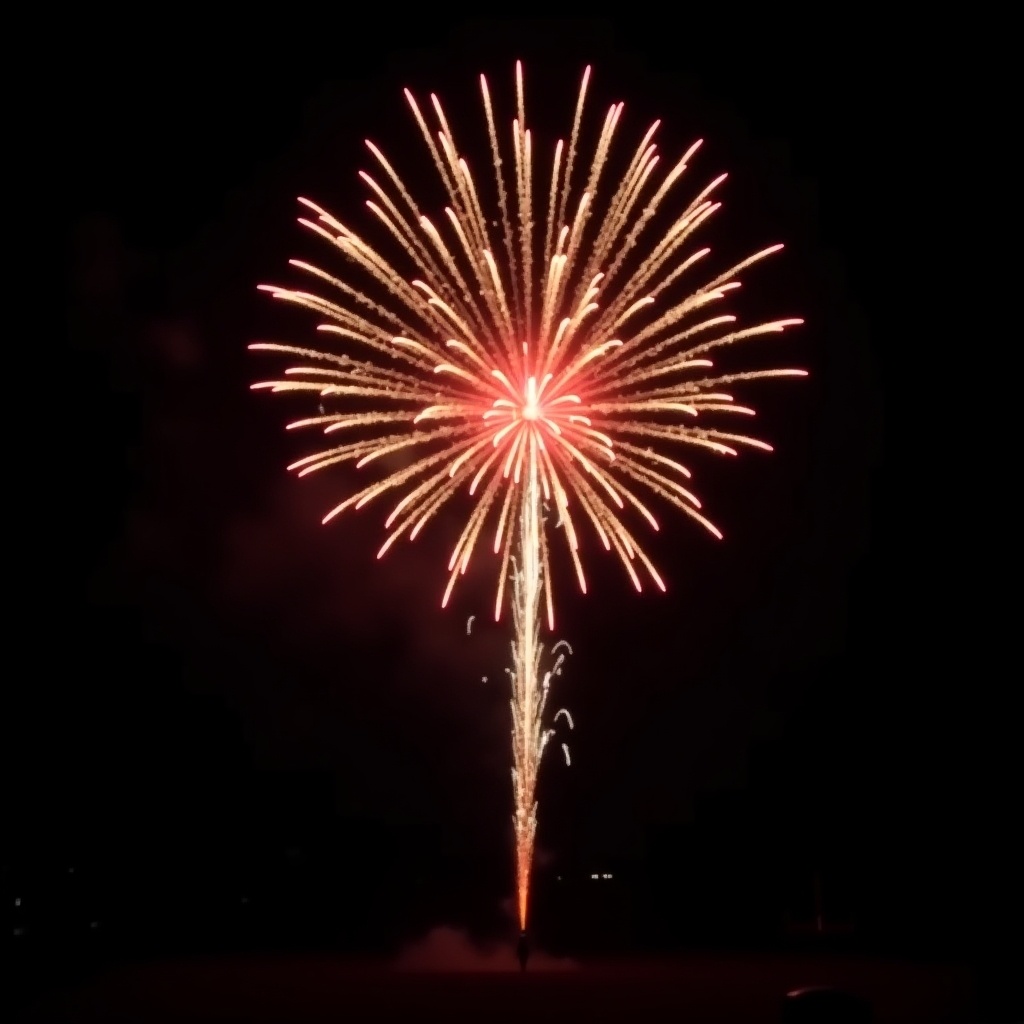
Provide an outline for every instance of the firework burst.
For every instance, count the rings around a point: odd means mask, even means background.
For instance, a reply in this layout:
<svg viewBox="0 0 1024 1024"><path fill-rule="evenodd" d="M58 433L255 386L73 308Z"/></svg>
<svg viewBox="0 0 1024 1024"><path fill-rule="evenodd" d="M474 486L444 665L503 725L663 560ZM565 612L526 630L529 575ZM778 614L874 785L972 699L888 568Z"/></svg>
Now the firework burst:
<svg viewBox="0 0 1024 1024"><path fill-rule="evenodd" d="M726 175L718 177L687 202L673 206L675 187L701 143L696 143L661 176L652 124L620 177L606 182L609 151L623 115L621 102L609 108L593 150L581 157L580 135L590 70L585 71L568 140L558 140L549 167L537 169L532 132L526 125L522 69L518 64L509 175L485 77L480 78L497 209L486 201L436 96L430 98L435 128L411 93L405 95L449 202L440 218L429 220L380 148L366 142L378 170L360 175L372 195L366 203L394 254L389 257L314 202L304 199L302 224L332 248L342 272L292 260L314 283L314 291L262 285L274 297L312 310L330 348L261 343L250 347L299 359L278 378L253 388L316 395L321 413L291 422L289 428L320 428L329 441L290 466L302 476L335 466L385 467L326 514L324 522L383 497L392 499L379 558L402 537L413 539L458 493L473 499L450 557L442 605L482 544L497 557L496 619L509 596L513 610L513 773L519 917L525 927L536 818L535 790L540 759L552 731L543 726L549 681L561 663L542 675L541 617L555 625L549 543L560 530L581 589L586 590L582 535L587 528L620 560L637 591L646 577L663 591L666 585L629 523L643 518L654 531L660 527L647 502L653 494L720 538L689 485L691 472L677 457L687 447L733 456L744 446L770 450L768 443L718 424L755 414L730 394L735 384L771 377L804 376L801 370L771 368L718 374L710 357L720 349L803 322L790 318L739 328L734 315L718 311L745 269L782 248L773 245L706 279L695 280L710 249L693 247L694 235L721 206L712 196ZM670 212L668 230L654 228Z"/></svg>

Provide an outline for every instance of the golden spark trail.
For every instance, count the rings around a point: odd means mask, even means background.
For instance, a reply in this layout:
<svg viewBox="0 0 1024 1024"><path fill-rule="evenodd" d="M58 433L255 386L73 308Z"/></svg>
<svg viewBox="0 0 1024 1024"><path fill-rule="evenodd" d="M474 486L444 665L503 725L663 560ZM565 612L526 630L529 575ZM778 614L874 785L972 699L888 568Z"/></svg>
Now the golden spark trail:
<svg viewBox="0 0 1024 1024"><path fill-rule="evenodd" d="M519 721L519 735L515 735L513 781L516 848L517 902L520 927L526 926L530 872L536 829L536 784L542 748L539 741L542 708L538 702L537 683L539 672L539 607L541 588L541 503L537 446L538 438L534 428L530 427L523 511L520 519L519 550L522 562L515 588L517 616L516 644L518 659L515 665L515 690L512 703L513 722ZM536 408L528 406L526 411L535 417Z"/></svg>
<svg viewBox="0 0 1024 1024"><path fill-rule="evenodd" d="M676 458L680 447L723 455L772 446L722 422L750 420L755 410L734 400L733 386L805 374L800 369L716 369L715 360L741 346L803 322L785 318L743 327L721 306L740 285L739 275L783 247L768 247L720 272L701 273L711 250L692 243L722 206L712 195L726 178L721 174L686 203L672 205L676 189L701 145L697 141L678 160L661 162L655 139L658 121L642 136L620 179L610 182L615 139L623 130L623 104L612 104L590 144L584 112L591 69L584 72L568 139L557 140L548 165L527 119L522 67L517 63L511 137L502 141L487 80L480 76L490 169L478 182L436 95L425 104L404 93L448 203L428 217L379 145L366 141L375 172L362 171L370 220L390 243L390 256L312 201L303 198L300 223L332 251L336 273L297 259L290 265L313 282L309 287L260 286L274 297L315 315L320 344L257 343L249 347L296 360L278 377L252 386L314 402L288 428L319 428L327 441L289 466L301 477L334 466L348 475L369 474L322 521L382 499L392 501L378 558L402 538L413 540L459 496L466 503L462 528L450 555L442 607L480 549L491 548L497 572L495 618L509 599L513 625L511 684L517 912L525 929L537 819L536 785L542 756L553 730L544 726L549 685L561 671L564 653L542 674L541 618L554 628L555 604L549 542L559 531L583 592L588 534L618 558L638 592L647 578L664 591L665 583L635 532L634 522L659 530L654 502L680 511L716 537L722 537L694 493L691 468Z"/></svg>

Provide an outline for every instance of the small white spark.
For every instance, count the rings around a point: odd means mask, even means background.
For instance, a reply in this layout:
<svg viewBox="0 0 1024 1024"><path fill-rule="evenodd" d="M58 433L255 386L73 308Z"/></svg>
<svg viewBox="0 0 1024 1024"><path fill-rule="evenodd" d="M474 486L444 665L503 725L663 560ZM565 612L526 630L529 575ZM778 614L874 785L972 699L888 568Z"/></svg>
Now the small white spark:
<svg viewBox="0 0 1024 1024"><path fill-rule="evenodd" d="M566 766L571 766L571 761L569 749L567 744L562 743L562 748L565 759Z"/></svg>
<svg viewBox="0 0 1024 1024"><path fill-rule="evenodd" d="M472 625L475 619L475 615L470 615L467 620L466 627L466 636L471 634Z"/></svg>

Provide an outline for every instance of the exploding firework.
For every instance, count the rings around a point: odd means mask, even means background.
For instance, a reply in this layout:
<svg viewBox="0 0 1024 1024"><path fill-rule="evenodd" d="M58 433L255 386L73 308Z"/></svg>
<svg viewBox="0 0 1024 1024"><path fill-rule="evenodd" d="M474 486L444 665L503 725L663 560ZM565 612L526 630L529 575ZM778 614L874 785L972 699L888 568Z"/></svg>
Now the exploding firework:
<svg viewBox="0 0 1024 1024"><path fill-rule="evenodd" d="M442 606L478 548L490 540L497 571L495 618L508 597L513 610L512 726L518 914L525 928L535 833L537 772L552 729L544 726L549 686L564 654L545 673L539 619L554 627L554 592L549 546L559 530L584 592L583 527L591 528L603 547L617 556L638 591L646 575L663 591L666 585L630 525L638 517L660 528L645 500L652 494L720 537L687 483L692 473L676 456L686 446L731 456L743 447L771 450L764 441L714 425L716 416L751 417L753 410L734 401L731 386L763 378L805 375L802 370L772 369L717 373L709 356L723 348L803 322L790 318L739 328L734 315L716 311L745 269L783 247L771 246L698 284L692 281L709 249L692 249L692 237L722 205L711 197L726 175L713 180L657 230L699 141L659 178L654 124L643 136L622 176L606 182L609 152L623 115L621 102L609 108L592 152L581 156L581 128L590 68L584 74L568 139L556 142L550 168L537 169L532 132L526 126L522 68L516 64L516 112L511 131L512 173L506 171L487 80L480 78L496 204L488 199L461 152L439 100L430 96L436 129L410 92L405 95L449 202L437 223L427 218L382 150L367 141L378 171L360 175L372 195L366 204L390 241L391 258L319 206L304 198L302 224L330 246L344 270L333 272L307 262L290 261L315 282L315 291L262 285L274 297L313 311L331 348L262 343L250 347L300 359L277 380L253 384L253 388L316 395L320 413L293 421L288 428L319 428L330 440L289 467L303 476L334 466L385 467L326 514L323 522L385 496L393 499L379 558L402 536L412 540L459 493L471 497L461 532L450 555Z"/></svg>

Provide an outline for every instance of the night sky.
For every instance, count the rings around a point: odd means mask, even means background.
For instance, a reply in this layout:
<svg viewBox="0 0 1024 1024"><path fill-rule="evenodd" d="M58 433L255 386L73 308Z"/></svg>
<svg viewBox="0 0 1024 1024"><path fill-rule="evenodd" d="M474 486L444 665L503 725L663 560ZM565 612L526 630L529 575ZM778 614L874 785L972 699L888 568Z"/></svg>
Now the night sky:
<svg viewBox="0 0 1024 1024"><path fill-rule="evenodd" d="M893 55L861 25L834 39L825 23L663 26L649 19L611 22L439 21L392 18L350 26L243 22L230 38L196 25L83 26L54 133L64 263L37 328L18 340L46 381L17 443L34 454L18 502L27 551L12 534L21 608L8 656L31 637L12 677L12 865L81 861L145 889L147 877L220 879L232 892L280 855L300 858L340 833L339 872L377 878L420 870L442 918L461 920L510 896L507 626L490 623L494 567L482 560L447 611L440 610L451 518L376 563L384 506L318 525L351 480L328 473L298 482L283 468L310 442L283 430L288 404L247 390L276 366L245 351L251 340L308 340L311 321L255 292L261 282L291 283L286 259L322 255L295 222L297 194L311 195L358 229L366 226L363 138L376 140L415 186L423 147L400 90L436 91L483 168L483 126L476 75L484 70L507 123L516 57L526 63L527 113L548 146L569 126L580 72L593 63L590 117L625 99L621 147L631 147L655 118L665 160L706 139L687 181L694 192L725 169L724 206L703 238L723 260L783 240L788 250L744 277L743 314L806 317L805 328L753 343L744 364L806 366L811 378L748 388L776 454L693 460L698 491L727 538L721 544L670 512L651 546L670 589L637 596L621 568L588 537L591 593L583 599L562 571L557 635L575 646L558 693L575 717L570 769L551 755L540 782L540 865L566 871L687 857L689 836L741 836L750 863L771 863L785 903L820 868L882 941L992 942L1012 890L1011 819L1020 812L1019 778L1012 773L1004 670L995 671L980 635L979 573L923 435L934 414L914 392L916 367L931 357L896 296L900 288L927 302L907 247L924 245L898 215L902 160L932 141L926 128L905 132L906 103L883 100L896 78ZM419 192L435 187L429 164Z"/></svg>

